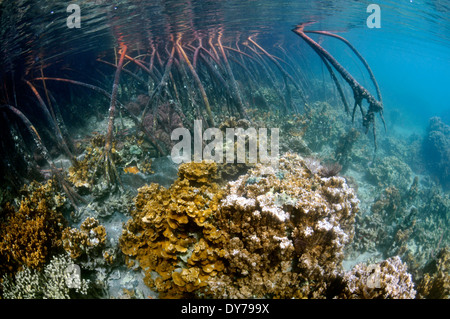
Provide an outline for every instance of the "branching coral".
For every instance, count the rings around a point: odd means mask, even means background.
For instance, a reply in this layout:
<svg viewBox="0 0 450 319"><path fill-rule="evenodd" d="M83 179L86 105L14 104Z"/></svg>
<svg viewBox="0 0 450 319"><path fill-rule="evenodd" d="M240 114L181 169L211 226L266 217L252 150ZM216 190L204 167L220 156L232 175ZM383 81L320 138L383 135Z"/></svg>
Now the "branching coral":
<svg viewBox="0 0 450 319"><path fill-rule="evenodd" d="M41 270L32 269L27 267L17 273L12 277L5 275L2 282L3 292L3 298L8 299L68 299L78 294L86 295L89 287L89 281L81 278L80 273L72 270L77 268L68 255L55 255L46 266Z"/></svg>
<svg viewBox="0 0 450 319"><path fill-rule="evenodd" d="M63 247L69 254L71 258L76 259L81 257L84 255L89 255L92 251L101 249L105 245L106 237L106 232L105 227L99 224L99 221L89 216L81 225L79 230L75 228L67 228L63 230L62 237Z"/></svg>
<svg viewBox="0 0 450 319"><path fill-rule="evenodd" d="M65 198L56 191L55 182L52 179L43 185L34 182L24 190L24 196L20 203L20 206L17 211L13 206L7 205L4 210L3 215L4 220L0 225L0 261L1 259L0 271L13 272L17 271L20 267L25 266L34 269L41 268L48 259L50 253L61 246L61 233L64 227L65 220L61 212L63 206L65 202Z"/></svg>
<svg viewBox="0 0 450 319"><path fill-rule="evenodd" d="M133 218L128 221L120 239L121 251L127 256L135 258L139 265L145 272L145 281L148 286L156 288L162 297L170 298L177 297L192 296L201 288L206 286L207 279L222 271L224 266L220 259L224 253L222 248L226 236L210 222L211 217L217 210L221 192L218 185L214 181L217 171L216 163L203 162L182 164L179 169L179 179L168 189L155 184L140 188L139 193L135 200L135 208L131 213Z"/></svg>
<svg viewBox="0 0 450 319"><path fill-rule="evenodd" d="M441 250L436 260L432 261L428 268L431 268L429 273L426 273L417 288L419 297L421 298L434 299L450 299L450 252L448 248L446 248Z"/></svg>

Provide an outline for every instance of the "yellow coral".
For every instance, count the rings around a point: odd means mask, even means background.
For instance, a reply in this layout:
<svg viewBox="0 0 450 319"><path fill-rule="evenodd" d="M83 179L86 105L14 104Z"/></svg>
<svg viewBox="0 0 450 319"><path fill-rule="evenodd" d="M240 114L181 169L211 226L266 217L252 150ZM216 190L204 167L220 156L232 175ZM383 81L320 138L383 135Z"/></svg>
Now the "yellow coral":
<svg viewBox="0 0 450 319"><path fill-rule="evenodd" d="M50 180L45 184L41 184L33 182L22 190L24 194L18 210L9 204L3 209L4 218L4 222L0 224L0 262L1 260L0 271L12 272L17 271L20 267L25 266L32 268L41 268L47 260L49 253L61 246L61 233L64 226L65 222L60 210L66 199L56 191L54 180Z"/></svg>
<svg viewBox="0 0 450 319"><path fill-rule="evenodd" d="M99 221L89 216L81 225L79 230L75 228L67 228L63 230L62 236L63 246L66 251L70 254L71 258L76 259L89 252L90 251L99 247L103 247L106 241L106 232L105 227L99 224Z"/></svg>
<svg viewBox="0 0 450 319"><path fill-rule="evenodd" d="M179 177L169 189L153 184L140 188L135 201L136 208L132 213L133 219L129 220L122 234L120 241L122 252L129 257L136 258L146 275L144 282L151 287L155 288L160 292L162 297L177 298L186 296L207 285L208 277L216 275L224 269L223 261L218 260L224 256L224 251L217 245L222 243L225 237L217 228L210 224L211 218L217 210L221 192L219 187L214 181L217 176L217 165L211 162L181 164L179 171ZM152 280L152 272L158 273L159 277Z"/></svg>

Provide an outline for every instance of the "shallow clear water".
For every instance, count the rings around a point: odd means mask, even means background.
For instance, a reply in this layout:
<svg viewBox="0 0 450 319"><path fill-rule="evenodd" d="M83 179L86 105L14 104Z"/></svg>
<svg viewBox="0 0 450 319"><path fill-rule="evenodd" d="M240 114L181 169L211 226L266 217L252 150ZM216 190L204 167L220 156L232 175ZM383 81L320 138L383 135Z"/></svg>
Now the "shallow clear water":
<svg viewBox="0 0 450 319"><path fill-rule="evenodd" d="M450 0L357 1L351 0L305 1L238 0L226 1L201 0L80 1L81 28L68 28L67 3L60 1L0 0L0 118L1 124L0 165L0 205L10 199L17 205L25 192L12 182L16 174L26 185L35 178L43 181L56 171L44 160L51 161L89 203L63 211L71 227L79 228L84 217L97 217L105 227L111 242L107 248L120 256L119 238L126 220L132 220L129 211L140 186L154 182L169 188L177 177L178 167L160 152L148 140L138 139L137 124L124 114L117 115L113 134L118 140L113 149L119 153L117 165L120 179L129 194L111 192L104 182L92 186L96 171L90 181L77 181L69 156L59 144L52 126L52 117L66 139L73 139L73 149L78 161L90 160L89 165L98 167L99 159L93 156L91 141L95 142L99 153L106 144L99 136L107 132L111 90L116 66L120 57L119 47L128 46L128 53L146 65L126 61L118 87L118 100L129 108L137 108L142 123L166 143L170 135L156 130L158 115L168 130L202 115L206 121L203 92L210 98L211 108L218 115L235 114L239 89L256 122L283 127L282 143L286 150L293 150L305 158L295 163L312 172L315 166L317 180L328 181L327 176L318 177L322 168L334 170L330 162L338 162L348 185L354 188L360 203L353 242L349 243L343 263L347 273L359 262L377 262L399 254L408 265L416 285L436 260L437 251L449 245L450 200L448 191L450 180ZM307 30L328 31L346 38L367 61L379 85L383 99L385 131L380 113L375 115L378 149L374 152L375 137L371 129L364 135L364 120L358 112L353 124L350 115L343 112L342 101L318 54L291 30L301 23L309 23ZM122 287L135 291L138 297L156 293L145 286L141 276L126 268L124 263L108 268L100 255L80 262L91 278L108 284L102 297L123 297ZM363 86L375 96L375 88L366 70L349 47L337 39L318 34L308 34L339 62ZM178 38L201 77L191 76L189 64L184 65L181 50L174 61L173 74L165 71ZM380 28L369 28L367 7L374 3L380 7ZM84 82L99 87L93 91L74 85L38 78L45 75ZM146 118L141 111L152 92L160 97L151 118ZM295 240L293 231L289 238L273 237L302 252L309 243L304 239ZM268 59L247 47L249 36L276 58ZM6 105L15 106L30 119L31 126L8 113ZM289 114L287 118L274 118L291 100L300 114ZM233 71L228 70L219 52L218 39L226 46ZM340 77L351 112L354 103L352 91ZM208 50L202 60L195 60L200 39ZM244 183L245 187L265 178L263 173L257 172ZM41 141L48 148L49 160L40 154L35 141ZM286 74L279 71L278 61L296 79L289 83ZM183 118L174 116L173 100L178 100ZM273 205L284 205L286 187ZM54 105L59 117L43 111L47 106ZM227 127L229 120L219 116L217 126ZM140 165L150 160L152 170L145 171ZM277 172L276 178L283 180L284 172ZM38 93L32 93L30 80ZM159 80L163 88L157 92Z"/></svg>
<svg viewBox="0 0 450 319"><path fill-rule="evenodd" d="M280 43L305 46L297 36L290 31L299 22L317 21L310 29L337 32L348 39L368 61L380 83L385 98L386 110L397 108L412 123L423 127L430 116L449 114L450 100L448 85L448 73L450 69L450 17L448 1L376 1L381 9L381 29L369 29L366 25L368 1L169 1L139 1L131 3L124 1L84 1L81 5L82 27L78 29L68 29L66 23L66 5L60 1L48 1L44 4L35 5L34 1L4 2L4 12L2 24L5 40L2 44L2 64L7 68L19 61L34 64L40 57L47 63L53 63L81 53L92 52L97 53L112 47L118 38L143 48L149 45L148 39L164 41L169 35L191 37L196 35L217 33L220 29L230 39L243 38L251 34L257 34L262 43ZM321 39L326 47L345 65L349 63L347 50L341 50L341 44L332 39Z"/></svg>

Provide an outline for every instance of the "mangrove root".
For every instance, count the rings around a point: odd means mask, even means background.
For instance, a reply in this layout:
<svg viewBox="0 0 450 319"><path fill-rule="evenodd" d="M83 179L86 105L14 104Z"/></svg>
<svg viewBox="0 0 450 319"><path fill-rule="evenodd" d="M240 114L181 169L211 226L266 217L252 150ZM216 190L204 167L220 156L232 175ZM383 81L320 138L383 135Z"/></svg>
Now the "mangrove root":
<svg viewBox="0 0 450 319"><path fill-rule="evenodd" d="M371 125L373 129L375 149L377 150L375 117L375 113L379 113L380 117L384 124L383 113L383 106L379 89L372 72L367 63L352 45L346 40L341 37L337 37L346 43L357 54L358 58L362 59L364 65L371 76L371 78L375 85L379 97L379 101L351 75L335 58L320 45L312 39L306 35L304 28L308 24L302 24L291 30L301 37L322 59L327 61L336 69L351 88L353 92L355 102L353 110L353 118L357 107L360 109L363 119L362 123L367 133ZM364 99L370 104L366 113L362 107L362 102ZM331 33L317 32L313 32L331 36Z"/></svg>

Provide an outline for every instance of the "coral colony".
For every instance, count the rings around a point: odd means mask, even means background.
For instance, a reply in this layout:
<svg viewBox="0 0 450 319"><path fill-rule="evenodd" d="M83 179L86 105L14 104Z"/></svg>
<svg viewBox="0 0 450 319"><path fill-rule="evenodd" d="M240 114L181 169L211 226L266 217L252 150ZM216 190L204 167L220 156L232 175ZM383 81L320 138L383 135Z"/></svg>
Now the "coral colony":
<svg viewBox="0 0 450 319"><path fill-rule="evenodd" d="M118 24L111 27L116 47L89 58L89 66L99 73L81 75L68 65L52 68L36 58L4 82L0 97L0 161L0 298L332 298L349 299L372 298L448 298L450 294L450 258L448 229L450 200L445 190L449 185L449 127L438 118L432 118L425 139L413 135L408 142L377 132L377 119L384 124L382 96L370 67L352 44L342 37L326 31L309 31L313 24L299 24L293 31L297 41L320 58L332 80L329 84L314 82L298 62L304 52L289 43L264 46L259 34L228 36L224 28L190 34L179 31L160 37L147 32L143 47ZM312 38L317 35L343 42L361 61L377 93L373 94L359 83L333 55ZM318 85L328 94L318 100L309 96ZM83 31L74 15L69 22L74 30ZM346 95L353 95L354 107L349 108ZM214 308L203 308L203 312L213 314ZM116 10L107 6L108 17ZM339 73L347 88L335 76ZM68 11L77 14L77 6Z"/></svg>
<svg viewBox="0 0 450 319"><path fill-rule="evenodd" d="M218 128L209 128L202 133L202 121L194 120L194 142L191 141L191 134L187 128L177 128L171 133L172 142L181 136L181 141L174 145L171 152L171 158L175 163L190 162L193 157L194 162L200 162L203 160L210 160L219 163L250 163L254 164L258 162L263 163L271 162L273 165L277 165L279 154L279 128L274 128L270 129L271 134L270 155L268 151L267 132L267 128L259 128L258 131L253 126L246 129L240 128L226 128L225 137L224 141L222 131ZM203 149L203 141L213 140L206 144ZM248 152L246 152L246 140L248 140ZM194 151L192 155L191 145L193 144ZM224 144L226 148L225 152L226 156L224 158ZM234 142L236 136L236 147L234 147Z"/></svg>

